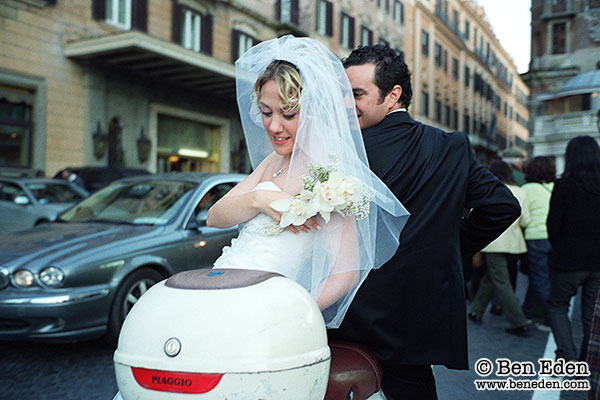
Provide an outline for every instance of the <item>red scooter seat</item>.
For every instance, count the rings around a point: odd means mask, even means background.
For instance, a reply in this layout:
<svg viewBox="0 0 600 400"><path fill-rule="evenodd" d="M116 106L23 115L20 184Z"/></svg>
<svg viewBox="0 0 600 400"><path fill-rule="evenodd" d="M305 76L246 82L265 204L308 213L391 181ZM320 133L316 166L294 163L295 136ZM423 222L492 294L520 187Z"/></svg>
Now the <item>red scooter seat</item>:
<svg viewBox="0 0 600 400"><path fill-rule="evenodd" d="M329 381L326 393L324 400L345 400L349 399L358 400L364 400L380 390L382 377L382 370L379 363L365 347L355 344L347 342L335 341L330 341L329 345L331 352L331 359Z"/></svg>

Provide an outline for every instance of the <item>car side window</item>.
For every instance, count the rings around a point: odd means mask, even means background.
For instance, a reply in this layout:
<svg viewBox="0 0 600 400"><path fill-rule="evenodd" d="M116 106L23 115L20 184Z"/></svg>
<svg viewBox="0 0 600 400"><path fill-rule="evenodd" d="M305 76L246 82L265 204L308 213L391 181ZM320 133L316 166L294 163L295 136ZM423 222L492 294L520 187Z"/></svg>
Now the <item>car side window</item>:
<svg viewBox="0 0 600 400"><path fill-rule="evenodd" d="M232 189L235 184L233 183L222 183L215 186L208 191L201 199L196 207L196 212L206 211L228 192Z"/></svg>
<svg viewBox="0 0 600 400"><path fill-rule="evenodd" d="M235 186L236 182L230 182L218 184L211 188L201 199L196 206L190 222L194 226L201 226L204 224L208 214L208 209L213 205L230 190Z"/></svg>
<svg viewBox="0 0 600 400"><path fill-rule="evenodd" d="M25 196L25 192L17 185L8 182L0 183L0 200L8 201L13 202L17 196Z"/></svg>
<svg viewBox="0 0 600 400"><path fill-rule="evenodd" d="M27 184L28 189L30 190L39 202L43 204L51 203L68 203L80 200L84 198L84 196L71 186L62 184L31 183L33 184Z"/></svg>

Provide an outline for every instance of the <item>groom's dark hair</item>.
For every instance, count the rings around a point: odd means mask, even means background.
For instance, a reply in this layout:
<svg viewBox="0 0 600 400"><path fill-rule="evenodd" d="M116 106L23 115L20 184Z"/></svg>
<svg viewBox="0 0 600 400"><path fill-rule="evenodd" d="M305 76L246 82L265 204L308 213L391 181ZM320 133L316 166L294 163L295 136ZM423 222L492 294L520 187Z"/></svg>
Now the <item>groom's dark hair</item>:
<svg viewBox="0 0 600 400"><path fill-rule="evenodd" d="M402 93L398 102L408 109L412 98L411 73L405 62L403 52L394 50L387 45L378 44L376 45L362 46L353 50L350 55L341 61L346 69L351 66L368 64L371 63L376 65L374 82L378 88L380 93L380 102L392 90L395 85L400 85L402 88Z"/></svg>

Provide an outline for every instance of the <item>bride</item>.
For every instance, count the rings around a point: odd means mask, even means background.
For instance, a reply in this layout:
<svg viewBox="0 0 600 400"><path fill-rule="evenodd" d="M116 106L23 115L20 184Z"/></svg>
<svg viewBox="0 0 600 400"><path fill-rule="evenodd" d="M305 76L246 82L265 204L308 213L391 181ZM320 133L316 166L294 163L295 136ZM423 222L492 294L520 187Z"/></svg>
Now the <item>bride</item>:
<svg viewBox="0 0 600 400"><path fill-rule="evenodd" d="M276 272L296 281L309 291L321 310L328 328L338 328L353 297L371 269L379 267L394 254L399 244L400 232L408 217L407 211L380 180L370 171L356 113L351 87L340 60L320 43L310 38L295 38L290 35L258 44L243 55L236 63L237 100L249 154L254 171L210 208L207 221L208 226L224 228L240 224L239 235L215 262L214 268L232 268L255 269ZM351 212L322 212L318 218L301 218L297 225L282 222L282 212L275 204L287 204L306 188L307 179L316 172L330 174L335 171L362 184L369 208ZM336 195L320 185L321 192L330 199ZM288 226L277 232L277 223Z"/></svg>

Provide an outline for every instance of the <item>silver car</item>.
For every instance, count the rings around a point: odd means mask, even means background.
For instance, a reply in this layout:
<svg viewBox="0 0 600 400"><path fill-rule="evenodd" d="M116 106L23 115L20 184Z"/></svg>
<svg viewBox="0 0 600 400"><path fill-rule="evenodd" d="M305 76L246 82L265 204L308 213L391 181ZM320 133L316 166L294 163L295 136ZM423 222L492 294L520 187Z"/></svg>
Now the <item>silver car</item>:
<svg viewBox="0 0 600 400"><path fill-rule="evenodd" d="M59 213L88 196L88 192L78 186L59 179L17 178L0 177L0 233L14 232L25 229L47 222L54 221Z"/></svg>
<svg viewBox="0 0 600 400"><path fill-rule="evenodd" d="M22 339L33 340L72 340L98 337L104 335L113 343L116 339L125 316L141 295L153 284L179 271L210 267L226 245L237 235L237 227L226 229L207 227L205 223L208 208L219 198L246 177L240 174L173 173L162 175L144 175L117 181L73 206L61 215L57 221L13 235L8 234L0 235L0 340Z"/></svg>

